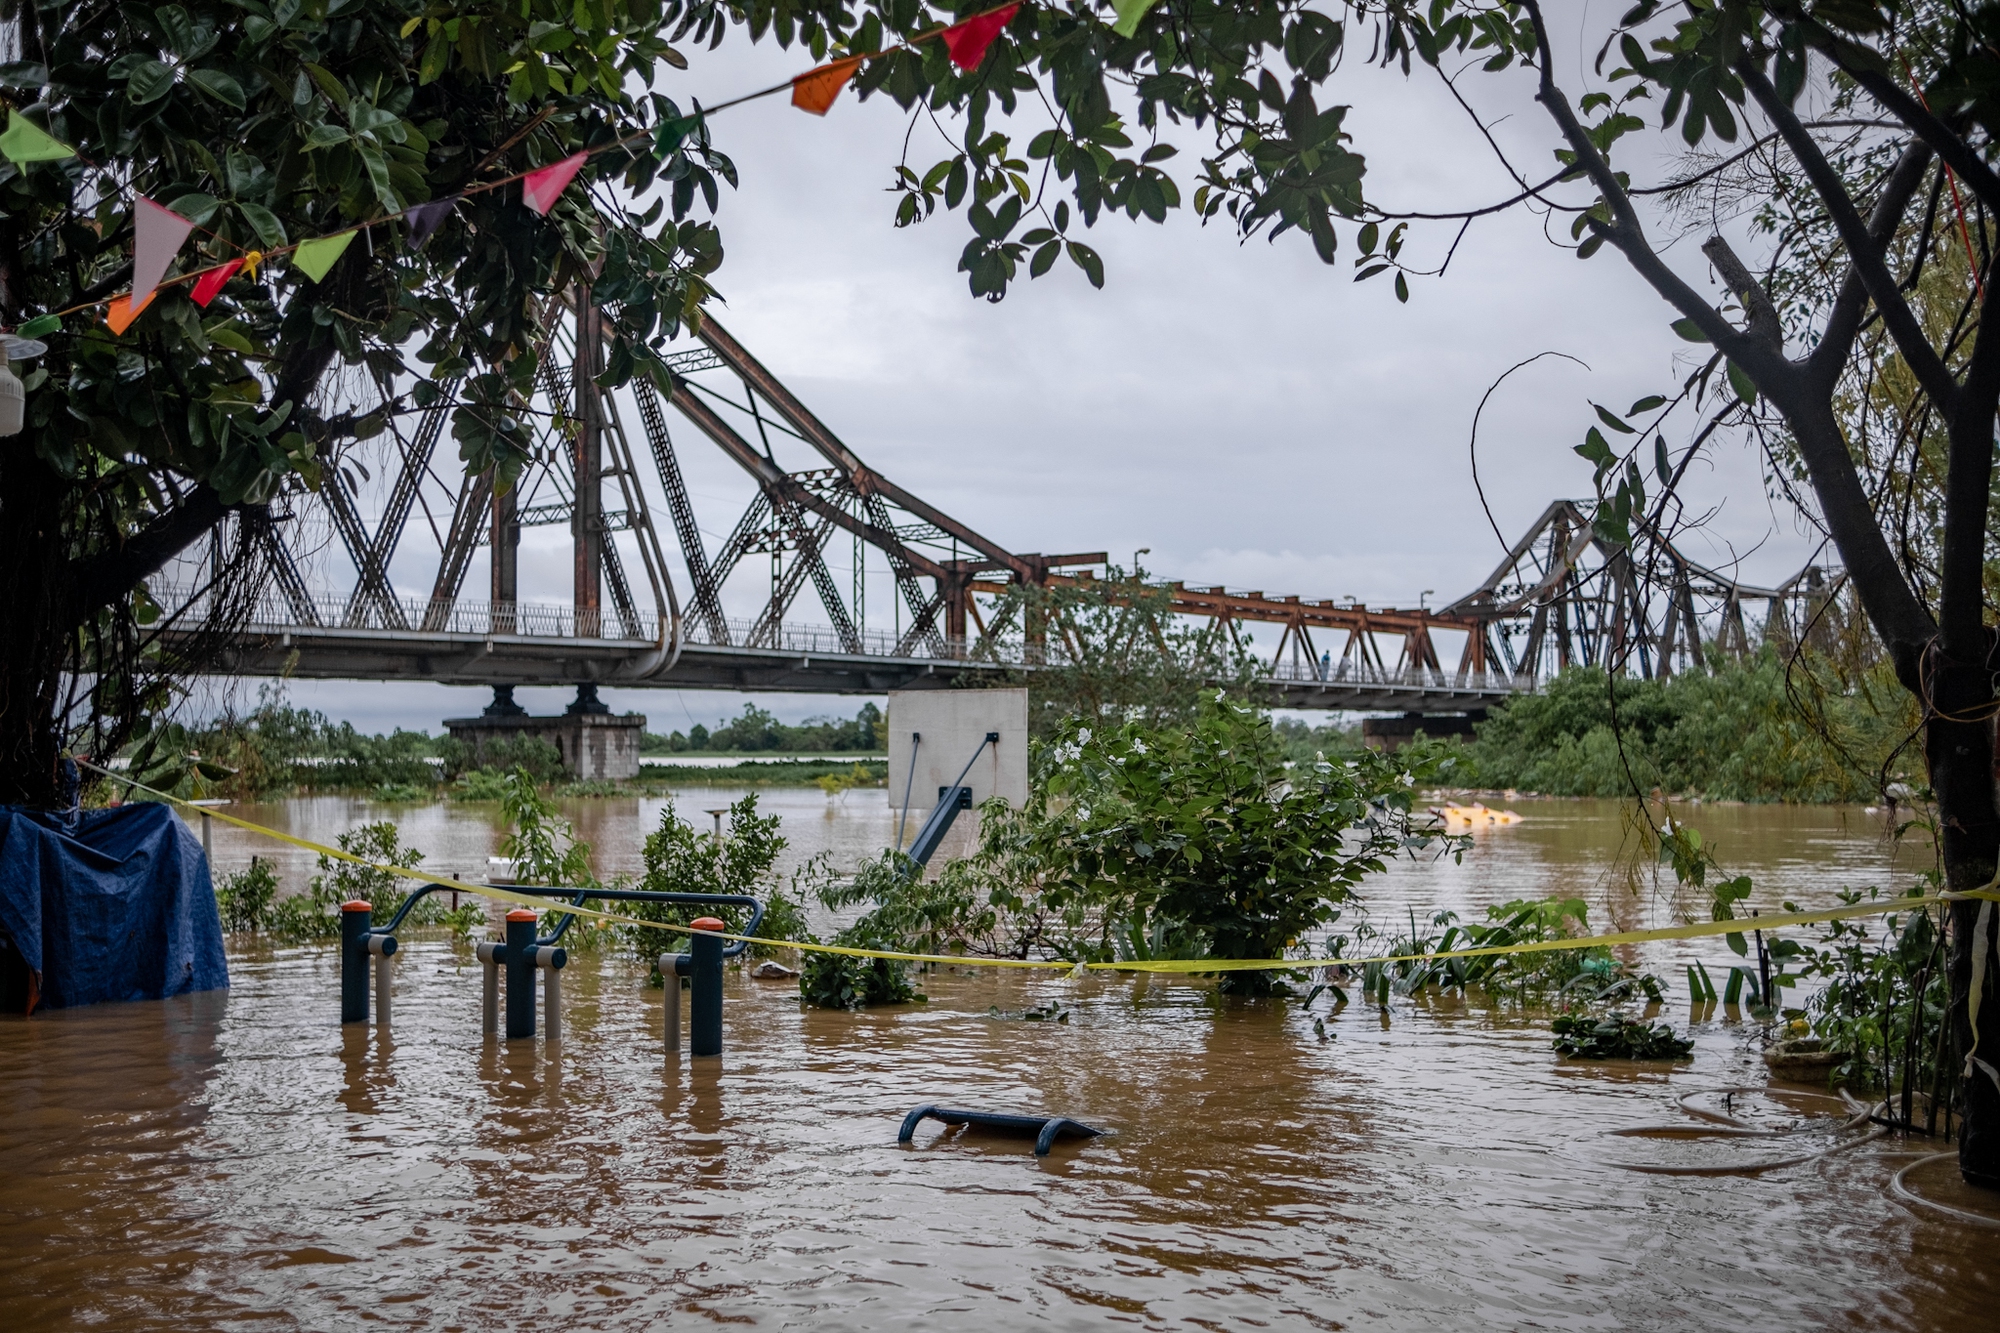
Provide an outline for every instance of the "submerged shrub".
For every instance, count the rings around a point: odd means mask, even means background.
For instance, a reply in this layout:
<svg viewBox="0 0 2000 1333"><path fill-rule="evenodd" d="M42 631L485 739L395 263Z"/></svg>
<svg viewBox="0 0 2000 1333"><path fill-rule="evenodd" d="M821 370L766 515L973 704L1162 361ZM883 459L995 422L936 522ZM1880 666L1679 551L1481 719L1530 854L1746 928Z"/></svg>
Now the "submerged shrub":
<svg viewBox="0 0 2000 1333"><path fill-rule="evenodd" d="M778 940L803 940L807 935L800 902L781 888L775 864L787 845L777 816L758 814L758 796L752 791L731 805L723 834L699 830L679 816L671 801L662 811L657 829L647 836L643 849L644 871L636 887L653 892L740 895L761 899L766 907L758 936ZM731 933L742 933L749 923L749 908L734 906L635 902L621 905L623 914L644 920L684 926L705 915L723 920ZM684 949L687 937L678 933L622 926L625 940L645 959ZM747 956L760 959L777 951L769 945L751 945Z"/></svg>
<svg viewBox="0 0 2000 1333"><path fill-rule="evenodd" d="M1554 1049L1561 1055L1588 1060L1626 1059L1678 1059L1686 1057L1693 1048L1692 1040L1677 1037L1665 1024L1649 1024L1615 1015L1598 1016L1570 1014L1558 1016L1552 1023Z"/></svg>
<svg viewBox="0 0 2000 1333"><path fill-rule="evenodd" d="M295 941L336 938L340 933L340 903L358 898L371 903L371 924L385 927L418 883L376 866L387 865L415 868L424 859L421 852L401 845L398 826L386 821L364 825L341 833L335 839L340 849L377 865L363 865L321 854L317 861L318 870L306 892L278 900L268 912L268 932ZM439 924L447 912L435 894L422 899L405 924L419 926Z"/></svg>
<svg viewBox="0 0 2000 1333"><path fill-rule="evenodd" d="M253 855L249 867L226 876L215 891L222 927L226 932L254 932L264 929L279 886L278 878L269 863Z"/></svg>

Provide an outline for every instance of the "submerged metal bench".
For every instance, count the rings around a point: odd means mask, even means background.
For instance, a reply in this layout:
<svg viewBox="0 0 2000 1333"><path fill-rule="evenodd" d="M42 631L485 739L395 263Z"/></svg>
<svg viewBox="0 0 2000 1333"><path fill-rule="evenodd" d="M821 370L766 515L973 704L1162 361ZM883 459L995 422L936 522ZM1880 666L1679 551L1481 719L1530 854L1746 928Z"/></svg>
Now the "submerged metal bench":
<svg viewBox="0 0 2000 1333"><path fill-rule="evenodd" d="M1048 1117L987 1112L943 1107L934 1103L914 1108L903 1120L897 1142L909 1144L918 1125L925 1119L934 1119L949 1125L970 1125L1007 1132L1036 1135L1034 1151L1037 1156L1047 1156L1058 1137L1095 1138L1107 1132L1064 1117Z"/></svg>

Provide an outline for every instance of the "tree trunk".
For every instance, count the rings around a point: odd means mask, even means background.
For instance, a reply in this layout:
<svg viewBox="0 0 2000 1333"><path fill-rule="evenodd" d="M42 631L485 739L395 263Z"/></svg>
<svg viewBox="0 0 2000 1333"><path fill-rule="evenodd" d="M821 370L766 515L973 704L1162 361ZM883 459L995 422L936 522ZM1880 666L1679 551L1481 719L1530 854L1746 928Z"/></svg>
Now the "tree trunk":
<svg viewBox="0 0 2000 1333"><path fill-rule="evenodd" d="M65 517L71 502L71 486L35 454L31 432L0 441L0 627L0 787L0 803L50 807L58 804L60 742L54 719L66 650L66 630L74 568L69 556Z"/></svg>
<svg viewBox="0 0 2000 1333"><path fill-rule="evenodd" d="M1976 890L1990 884L2000 851L2000 817L1996 817L1993 761L1992 684L1984 664L1948 660L1940 656L1926 671L1935 711L1925 729L1928 768L1937 802L1940 848L1947 890ZM1993 952L1995 903L1962 900L1950 907L1949 980L1953 1045L1960 1061L1962 1112L1960 1171L1967 1182L2000 1189L2000 1041L1992 1033L2000 1019ZM1972 1020L1974 971L1980 972L1978 1025ZM1985 966L1974 967L1983 952Z"/></svg>

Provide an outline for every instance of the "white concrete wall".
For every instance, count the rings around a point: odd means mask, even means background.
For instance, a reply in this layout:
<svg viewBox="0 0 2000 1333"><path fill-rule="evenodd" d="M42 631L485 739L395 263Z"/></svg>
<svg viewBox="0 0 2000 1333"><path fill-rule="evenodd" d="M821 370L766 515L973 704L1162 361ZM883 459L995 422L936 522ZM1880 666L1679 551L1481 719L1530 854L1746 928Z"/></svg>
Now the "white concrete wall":
<svg viewBox="0 0 2000 1333"><path fill-rule="evenodd" d="M989 732L999 732L999 745L984 747L963 781L973 789L974 806L997 794L1016 809L1025 804L1028 793L1027 737L1028 693L1025 689L939 689L890 692L887 722L890 807L900 814L908 788L909 814L902 835L906 847L937 803L938 789L953 782ZM976 838L977 818L962 813L932 865L968 850ZM921 737L913 752L912 733Z"/></svg>

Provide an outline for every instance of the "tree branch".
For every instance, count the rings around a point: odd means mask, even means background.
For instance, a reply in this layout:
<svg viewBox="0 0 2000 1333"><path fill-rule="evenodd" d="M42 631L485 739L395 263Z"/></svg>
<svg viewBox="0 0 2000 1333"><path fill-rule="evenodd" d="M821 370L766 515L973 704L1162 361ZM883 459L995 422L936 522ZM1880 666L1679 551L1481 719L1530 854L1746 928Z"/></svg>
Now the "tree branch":
<svg viewBox="0 0 2000 1333"><path fill-rule="evenodd" d="M1958 393L1956 381L1929 341L1882 258L1882 252L1836 172L1752 59L1746 55L1736 60L1734 68L1798 160L1833 221L1860 280L1913 374L1935 401L1948 410Z"/></svg>
<svg viewBox="0 0 2000 1333"><path fill-rule="evenodd" d="M1646 240L1642 224L1630 198L1576 116L1567 99L1553 79L1553 53L1538 0L1523 0L1537 37L1540 86L1537 95L1614 215L1609 225L1592 218L1592 229L1621 251L1643 279L1696 326L1710 342L1745 369L1762 390L1782 405L1790 399L1799 374L1782 352L1749 337L1724 318L1711 302L1667 266Z"/></svg>
<svg viewBox="0 0 2000 1333"><path fill-rule="evenodd" d="M1890 113L1930 146L1976 194L1996 209L2000 209L2000 177L1960 136L1928 110L1921 98L1904 89L1883 68L1886 59L1873 49L1838 36L1793 6L1785 6L1788 21L1796 24L1812 48L1836 64Z"/></svg>
<svg viewBox="0 0 2000 1333"><path fill-rule="evenodd" d="M1575 116L1552 76L1553 56L1539 0L1521 0L1536 32L1541 87L1538 96L1614 212L1613 224L1593 223L1657 292L1697 326L1721 352L1736 361L1785 416L1810 477L1827 526L1872 623L1890 649L1900 678L1915 689L1921 646L1936 634L1930 615L1911 590L1876 518L1831 405L1830 386L1819 386L1781 352L1739 330L1667 266L1649 246L1629 198Z"/></svg>
<svg viewBox="0 0 2000 1333"><path fill-rule="evenodd" d="M1773 301L1760 282L1754 277L1722 236L1715 233L1700 247L1729 288L1738 296L1748 316L1744 333L1779 353L1783 352L1782 319Z"/></svg>
<svg viewBox="0 0 2000 1333"><path fill-rule="evenodd" d="M1820 343L1806 359L1807 373L1817 392L1830 392L1846 366L1854 341L1863 325L1868 305L1867 288L1856 266L1851 263L1828 316ZM1867 226L1870 239L1882 253L1898 228L1933 158L1929 146L1915 139L1909 143L1884 184Z"/></svg>
<svg viewBox="0 0 2000 1333"><path fill-rule="evenodd" d="M156 572L180 552L211 530L229 512L212 486L198 485L179 506L159 515L115 550L101 552L77 563L67 613L70 630L97 612L127 594L139 581Z"/></svg>
<svg viewBox="0 0 2000 1333"><path fill-rule="evenodd" d="M1983 660L1985 553L1993 467L1995 411L2000 404L2000 335L1985 320L1987 301L1982 301L1979 328L1965 368L1961 398L1947 416L1949 448L1946 475L1944 519L1940 559L1939 624L1946 653L1964 660Z"/></svg>

